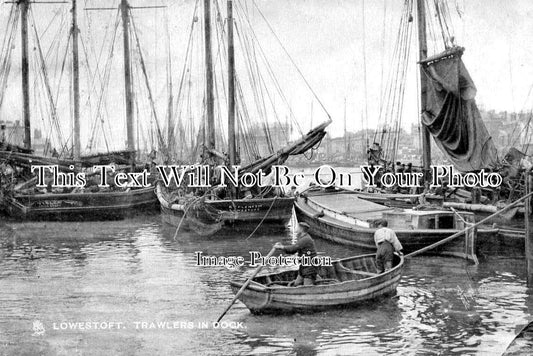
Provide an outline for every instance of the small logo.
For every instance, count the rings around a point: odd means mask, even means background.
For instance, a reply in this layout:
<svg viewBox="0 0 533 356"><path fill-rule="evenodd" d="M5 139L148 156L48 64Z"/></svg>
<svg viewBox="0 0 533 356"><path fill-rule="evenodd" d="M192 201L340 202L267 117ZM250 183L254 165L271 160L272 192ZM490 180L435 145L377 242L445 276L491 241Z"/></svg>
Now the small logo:
<svg viewBox="0 0 533 356"><path fill-rule="evenodd" d="M44 335L45 331L44 325L43 325L41 321L37 320L36 319L33 323L33 332L34 330L33 336L39 336Z"/></svg>

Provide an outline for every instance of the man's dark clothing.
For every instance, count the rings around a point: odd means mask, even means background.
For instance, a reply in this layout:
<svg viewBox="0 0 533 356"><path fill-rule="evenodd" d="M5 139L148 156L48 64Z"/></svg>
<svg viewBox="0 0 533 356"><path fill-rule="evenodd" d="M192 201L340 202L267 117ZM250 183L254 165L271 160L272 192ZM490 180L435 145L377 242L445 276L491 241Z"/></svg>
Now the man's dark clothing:
<svg viewBox="0 0 533 356"><path fill-rule="evenodd" d="M314 242L310 235L306 233L302 233L298 238L297 242L293 245L285 246L283 249L284 252L289 254L298 253L298 256L302 256L305 255L311 258L317 255L316 247ZM315 279L318 272L317 266L306 266L300 265L299 269L299 273L302 277L307 278Z"/></svg>
<svg viewBox="0 0 533 356"><path fill-rule="evenodd" d="M376 265L378 273L382 273L388 269L392 268L393 255L395 250L393 245L389 241L384 241L379 244L377 249L376 260Z"/></svg>

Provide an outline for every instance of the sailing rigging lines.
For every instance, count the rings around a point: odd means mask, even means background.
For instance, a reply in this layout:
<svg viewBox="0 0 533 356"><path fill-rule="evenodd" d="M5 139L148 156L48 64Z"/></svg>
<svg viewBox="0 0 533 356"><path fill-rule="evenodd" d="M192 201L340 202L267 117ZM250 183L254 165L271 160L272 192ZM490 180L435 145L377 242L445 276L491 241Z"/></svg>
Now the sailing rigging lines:
<svg viewBox="0 0 533 356"><path fill-rule="evenodd" d="M42 47L37 30L37 26L31 6L29 10L32 21L32 26L34 30L34 38L36 45L37 51L34 51L38 61L40 68L39 74L41 78L46 92L45 91L49 104L49 115L47 115L50 121L50 130L55 129L58 141L57 143L60 148L59 155L62 157L67 149L65 140L62 133L61 124L58 115L56 101L53 95L45 58L44 56Z"/></svg>
<svg viewBox="0 0 533 356"><path fill-rule="evenodd" d="M59 40L64 37L62 34L64 26L62 26L65 19L65 11L56 10L53 17L48 22L44 30L40 34L31 5L18 3L12 3L6 25L6 29L2 47L0 67L0 81L1 85L0 108L4 102L6 89L8 85L12 59L12 51L16 46L15 35L22 12L21 7L24 6L24 21L25 25L30 17L33 33L32 37L34 44L32 53L35 60L27 62L36 74L33 80L33 107L39 109L44 126L49 128L46 137L46 147L54 145L61 150L57 154L64 155L68 152L67 141L63 135L58 111L59 93L54 94L52 87L53 83L48 70L48 62L52 61L58 65L62 62L58 84L60 84L64 71L64 62L59 61ZM60 23L47 50L45 52L40 39L48 33L61 14ZM48 105L42 105L43 100ZM30 95L29 88L26 92ZM23 31L26 36L28 33Z"/></svg>
<svg viewBox="0 0 533 356"><path fill-rule="evenodd" d="M379 118L380 127L375 131L374 138L374 142L380 143L384 153L383 158L391 162L395 161L396 153L398 149L402 118L407 74L410 61L413 27L413 0L405 1L399 25L394 48L389 69L387 82L380 105ZM378 140L378 133L380 136Z"/></svg>
<svg viewBox="0 0 533 356"><path fill-rule="evenodd" d="M235 48L239 54L238 62L240 70L235 73L236 120L237 132L237 146L242 162L253 162L259 157L274 153L280 145L291 140L293 123L300 135L303 131L291 107L273 66L266 53L271 52L264 49L255 28L258 23L250 18L253 14L247 5L241 1L234 1L235 26ZM202 63L203 49L203 38L198 33L202 29L198 24L198 1L196 1L188 34L184 60L171 120L168 120L168 136L183 137L174 149L181 152L185 150L197 152L204 135L203 120L187 120L193 117L205 117L205 105L203 93L203 69L197 65ZM227 81L227 57L226 40L227 24L225 16L218 1L214 1L212 34L215 40L213 51L214 74L213 83L216 100L214 114L218 131L216 135L216 145L218 149L227 147L226 135L222 134L226 127L224 120L228 96L226 85ZM279 39L273 32L272 26L268 25L270 31L279 43Z"/></svg>
<svg viewBox="0 0 533 356"><path fill-rule="evenodd" d="M157 140L157 147L164 156L168 148L164 138L156 104L156 100L150 79L149 71L141 42L139 27L133 16L132 9L150 9L159 8L163 6L152 6L130 7L127 1L122 1L117 8L86 8L86 10L116 10L112 27L107 25L98 52L94 43L92 32L92 22L91 17L87 15L88 38L91 45L89 51L85 45L83 50L86 54L91 50L97 68L91 73L91 89L99 85L99 90L94 90L97 96L96 113L91 123L90 136L87 147L90 149L98 145L99 131L103 133L104 140L107 151L111 151L111 143L107 136L106 131L111 132L108 106L110 86L113 78L114 51L118 48L116 43L120 24L122 23L122 34L124 41L124 60L133 57L133 61L125 63L124 70L130 74L124 77L126 92L124 96L126 100L126 124L129 150L136 150L141 148L138 141L142 138L144 148L150 147L154 150L153 140L146 142L149 134L151 138L153 129L152 125L155 121ZM142 105L139 98L147 98L148 104ZM130 47L130 40L134 43L133 48ZM103 53L107 51L107 56L103 59ZM103 129L106 123L108 130ZM105 60L101 69L102 60ZM136 137L133 136L136 130Z"/></svg>
<svg viewBox="0 0 533 356"><path fill-rule="evenodd" d="M8 19L4 32L5 35L0 52L0 110L4 101L6 89L8 84L8 79L11 67L12 59L12 54L14 47L14 43L18 26L18 22L20 18L20 8L14 4L11 7Z"/></svg>
<svg viewBox="0 0 533 356"><path fill-rule="evenodd" d="M105 120L102 111L105 105L104 101L108 98L107 91L108 93L114 50L117 36L118 28L120 24L120 12L117 8L112 33L112 37L109 46L108 54L105 62L102 76L99 66L101 56L104 50L104 45L105 41L102 42L100 53L97 58L95 71L91 76L91 88L94 88L96 79L98 79L100 83L100 89L95 93L100 93L97 99L96 113L92 122L90 132L90 137L87 145L87 149L92 149L96 139L98 136L98 125L99 123L102 130L102 135L108 152L111 150L104 126ZM83 46L87 64L89 63L88 53L85 46ZM108 27L106 25L106 31L104 35L104 41L107 37L108 33L107 31Z"/></svg>
<svg viewBox="0 0 533 356"><path fill-rule="evenodd" d="M398 151L402 124L405 92L411 52L413 43L412 38L414 26L414 5L416 0L405 0L400 21L396 35L395 45L392 53L385 88L382 90L378 129L374 132L374 141L380 144L386 161L394 162ZM417 0L424 2L427 13L426 20L428 34L435 53L454 46L454 31L449 8L447 2L443 0ZM384 22L387 11L385 4L384 15ZM428 19L436 19L432 21Z"/></svg>
<svg viewBox="0 0 533 356"><path fill-rule="evenodd" d="M300 76L303 80L310 91L330 120L331 120L331 116L328 111L311 86L303 74L301 70L287 50L266 18L254 0L252 0L253 5L257 10L267 25L271 32L274 36L280 46L288 57Z"/></svg>
<svg viewBox="0 0 533 356"><path fill-rule="evenodd" d="M248 163L263 155L275 153L280 145L292 140L296 133L303 134L303 130L291 106L280 79L275 73L275 65L267 58L270 48L266 49L260 44L259 35L254 28L258 19L249 18L259 13L273 37L287 56L312 95L323 106L296 63L280 40L256 3L250 4L235 0L235 47L240 53L239 64L241 71L236 74L235 87L238 149ZM133 18L130 6L127 11L130 19L128 30L132 43L132 61L131 70L134 75L131 83L136 95L131 95L136 116L137 133L146 143L148 135L155 135L159 151L163 153L171 148L175 150L172 159L190 160L197 155L203 131L201 118L205 115L204 94L199 78L193 73L202 71L198 43L202 44L202 37L192 33L198 30L198 2L196 0L183 68L176 93L172 93L171 52L168 43L167 76L166 124L162 122L156 95L159 91L153 90L150 64L145 57L146 51L142 44L142 24ZM61 6L48 17L35 15L29 7L29 17L34 50L30 52L32 71L39 74L31 78L34 82L32 106L39 109L33 113L32 123L39 117L47 139L46 150L57 150L61 156L72 156L73 129L66 124L73 115L73 68L74 60L68 55L73 49L73 29L69 21L70 6ZM118 82L113 68L121 63L114 53L121 44L116 42L120 36L121 8L111 7L110 17L99 15L98 23L89 14L93 8L85 7L84 16L79 32L80 66L84 71L80 79L84 86L82 100L83 129L88 133L84 138L85 151L104 149L108 152L115 151L122 140L117 140L117 114L122 108L114 98ZM224 121L227 94L226 51L225 45L227 26L225 14L219 2L214 0L213 36L219 44L214 52L215 68L220 72L213 77L218 96L215 112L217 124L222 131L226 125ZM5 89L8 85L17 25L20 18L20 5L12 4L3 42L0 65L0 106L5 98ZM227 137L219 132L216 138L220 148L227 145ZM145 146L155 142L152 138ZM167 161L172 157L167 153ZM142 106L140 100L146 101Z"/></svg>

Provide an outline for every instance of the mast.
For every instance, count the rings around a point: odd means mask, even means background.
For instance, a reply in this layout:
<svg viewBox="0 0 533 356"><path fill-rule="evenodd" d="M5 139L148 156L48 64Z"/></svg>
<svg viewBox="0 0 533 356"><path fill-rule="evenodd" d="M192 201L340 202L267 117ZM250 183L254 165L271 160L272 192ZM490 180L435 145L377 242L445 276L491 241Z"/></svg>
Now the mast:
<svg viewBox="0 0 533 356"><path fill-rule="evenodd" d="M311 100L310 121L310 130L314 129L313 128L313 103Z"/></svg>
<svg viewBox="0 0 533 356"><path fill-rule="evenodd" d="M173 151L174 133L174 129L172 117L173 111L173 93L172 70L172 66L170 44L170 34L168 26L168 15L165 18L165 26L167 38L167 84L168 96L167 119L167 158L171 157Z"/></svg>
<svg viewBox="0 0 533 356"><path fill-rule="evenodd" d="M418 37L419 47L419 60L421 61L427 58L426 20L426 13L424 0L417 0ZM424 182L430 182L431 148L430 133L428 128L423 124L421 125L422 133L422 156L424 176ZM425 73L424 73L422 65L420 65L420 83L421 115L426 111L427 103L426 97L427 87L427 78Z"/></svg>
<svg viewBox="0 0 533 356"><path fill-rule="evenodd" d="M80 139L80 105L79 82L79 66L78 43L78 33L79 31L77 23L77 0L72 0L72 35L73 45L72 50L73 72L73 103L74 107L73 144L73 155L75 160L79 160L80 156L80 146L81 148Z"/></svg>
<svg viewBox="0 0 533 356"><path fill-rule="evenodd" d="M231 166L236 164L236 143L235 120L235 62L234 49L233 26L233 0L227 0L228 44L228 145L229 165Z"/></svg>
<svg viewBox="0 0 533 356"><path fill-rule="evenodd" d="M364 96L364 121L362 117L362 127L368 130L368 95L367 76L366 53L366 36L365 13L365 1L363 0L362 3L362 31L363 37L362 35L363 67L363 74ZM366 144L366 148L363 140L363 152L366 152L369 146L367 133L365 130Z"/></svg>
<svg viewBox="0 0 533 356"><path fill-rule="evenodd" d="M30 106L29 83L29 73L28 50L28 20L29 0L19 0L21 16L21 51L22 84L23 106L24 133L24 146L27 150L32 148L31 139Z"/></svg>
<svg viewBox="0 0 533 356"><path fill-rule="evenodd" d="M205 40L204 38L205 46L206 94L206 110L207 118L206 116L205 141L205 145L207 149L215 149L215 138L214 115L214 106L213 83L213 67L212 60L211 37L211 15L210 0L204 0L204 32Z"/></svg>
<svg viewBox="0 0 533 356"><path fill-rule="evenodd" d="M348 152L347 135L347 127L346 108L346 98L344 98L344 157L345 159L348 158Z"/></svg>
<svg viewBox="0 0 533 356"><path fill-rule="evenodd" d="M134 133L133 110L133 96L132 83L131 66L130 49L129 26L129 11L130 7L127 0L121 0L120 8L121 10L123 30L123 34L124 68L125 88L126 110L127 138L127 149L135 152L135 138Z"/></svg>
<svg viewBox="0 0 533 356"><path fill-rule="evenodd" d="M361 150L363 159L365 159L367 152L369 148L369 143L366 139L365 141L366 131L364 123L364 115L362 111L361 112L361 128L362 126L361 135Z"/></svg>

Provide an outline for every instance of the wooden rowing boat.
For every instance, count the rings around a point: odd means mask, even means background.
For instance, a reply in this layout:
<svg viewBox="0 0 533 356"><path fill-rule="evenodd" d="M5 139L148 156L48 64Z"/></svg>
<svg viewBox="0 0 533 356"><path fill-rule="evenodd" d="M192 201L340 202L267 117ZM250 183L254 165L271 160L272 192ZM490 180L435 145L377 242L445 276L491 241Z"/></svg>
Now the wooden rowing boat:
<svg viewBox="0 0 533 356"><path fill-rule="evenodd" d="M333 261L331 266L321 266L319 272L320 277L315 286L308 286L288 287L287 283L296 279L298 271L293 270L258 276L254 278L239 298L253 313L275 313L312 311L344 306L354 305L388 295L394 295L402 274L404 266L404 258L399 256L395 255L392 269L382 274L377 274L374 254L370 254ZM235 294L244 284L243 280L229 282Z"/></svg>
<svg viewBox="0 0 533 356"><path fill-rule="evenodd" d="M505 351L502 355L503 356L531 355L533 348L533 321L532 321L525 326L524 326L509 345Z"/></svg>
<svg viewBox="0 0 533 356"><path fill-rule="evenodd" d="M295 203L295 211L299 222L307 222L310 226L309 233L314 237L326 239L338 243L371 251L375 251L374 234L376 230L375 221L384 218L388 220L389 225L396 233L406 253L415 251L439 241L466 228L468 223L474 223L474 213L466 212L453 213L453 211L440 209L395 209L361 199L355 194L339 190L333 191L311 190L298 197ZM472 254L473 242L462 244L445 245L436 252L444 252L461 257L467 257ZM497 234L498 229L478 229L472 238L483 238L493 234Z"/></svg>

